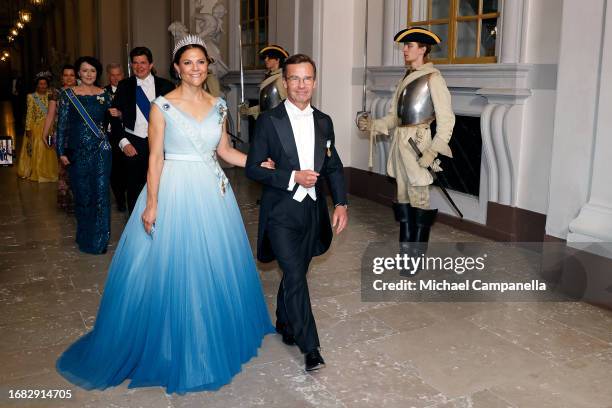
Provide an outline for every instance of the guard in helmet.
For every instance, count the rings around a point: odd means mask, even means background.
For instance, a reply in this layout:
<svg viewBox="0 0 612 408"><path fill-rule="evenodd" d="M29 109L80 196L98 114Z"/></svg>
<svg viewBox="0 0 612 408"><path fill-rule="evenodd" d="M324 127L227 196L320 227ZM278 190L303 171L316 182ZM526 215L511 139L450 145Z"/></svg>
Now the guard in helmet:
<svg viewBox="0 0 612 408"><path fill-rule="evenodd" d="M289 55L283 48L277 45L269 45L259 50L259 55L264 61L267 71L265 78L260 85L259 104L250 108L247 103L240 105L240 114L252 116L256 119L260 113L275 107L287 98L286 90L282 82L282 67L285 60Z"/></svg>
<svg viewBox="0 0 612 408"><path fill-rule="evenodd" d="M396 220L400 223L400 233L399 240L403 248L410 248L408 242L428 243L430 230L437 213L437 209L430 209L430 186L433 180L428 168L438 171L442 171L436 158L439 154L449 157L453 157L448 144L451 136L455 121L449 90L440 72L428 59L432 46L440 43L440 38L434 33L419 26L402 30L394 36L394 42L403 43L403 53L407 70L404 77L396 88L389 113L385 117L373 120L367 116L363 116L358 119L358 128L363 131L370 131L371 135L380 134L389 135L391 129L395 128L388 157L387 171L390 176L396 178L397 186L397 201L393 205ZM423 155L419 159L408 140L413 138ZM436 134L432 137L429 124L436 120Z"/></svg>

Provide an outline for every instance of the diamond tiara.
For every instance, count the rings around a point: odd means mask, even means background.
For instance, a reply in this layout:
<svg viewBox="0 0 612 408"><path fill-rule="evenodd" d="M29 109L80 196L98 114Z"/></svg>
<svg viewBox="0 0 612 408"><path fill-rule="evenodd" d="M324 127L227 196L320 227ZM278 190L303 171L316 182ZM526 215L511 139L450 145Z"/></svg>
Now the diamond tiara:
<svg viewBox="0 0 612 408"><path fill-rule="evenodd" d="M185 36L179 41L176 44L173 51L172 58L174 59L175 56L178 50L185 46L190 45L199 45L205 48L206 50L206 46L205 43L202 39L202 38L196 35L190 34Z"/></svg>
<svg viewBox="0 0 612 408"><path fill-rule="evenodd" d="M42 71L37 73L35 77L36 78L43 78L52 77L52 73L51 72L47 70L48 71Z"/></svg>

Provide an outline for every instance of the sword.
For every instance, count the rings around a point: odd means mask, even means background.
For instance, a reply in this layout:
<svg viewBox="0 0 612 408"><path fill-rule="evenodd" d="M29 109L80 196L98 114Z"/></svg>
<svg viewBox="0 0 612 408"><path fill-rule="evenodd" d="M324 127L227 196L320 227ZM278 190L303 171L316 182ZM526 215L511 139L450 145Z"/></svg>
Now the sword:
<svg viewBox="0 0 612 408"><path fill-rule="evenodd" d="M364 71L363 74L362 97L362 110L356 113L355 122L359 128L359 118L370 118L371 112L366 109L367 89L367 60L368 40L369 6L369 1L365 0L365 20L364 41L363 64ZM370 129L369 136L369 153L368 166L371 170L373 166L373 153L376 136L376 132L372 129Z"/></svg>
<svg viewBox="0 0 612 408"><path fill-rule="evenodd" d="M130 44L126 43L127 62L127 69L128 77L132 76L131 75L131 67L130 54L129 45Z"/></svg>
<svg viewBox="0 0 612 408"><path fill-rule="evenodd" d="M238 24L238 29L239 51L240 77L241 95L241 99L240 105L243 105L245 101L244 94L244 80L243 57L242 41L241 37L242 35L241 28L241 24ZM237 136L241 141L241 120L240 109L239 107L237 118Z"/></svg>
<svg viewBox="0 0 612 408"><path fill-rule="evenodd" d="M365 11L365 24L364 47L363 60L364 70L363 77L362 100L362 111L357 112L355 122L358 123L359 118L364 117L369 118L370 112L366 110L367 83L367 60L368 38L368 15L369 13L368 0L366 0Z"/></svg>
<svg viewBox="0 0 612 408"><path fill-rule="evenodd" d="M443 193L451 205L461 218L463 218L463 215L440 180L439 179L438 173L434 171L431 167L426 168L432 176L434 181ZM420 159L423 155L416 143L412 138L409 138L408 141L410 145L413 149ZM444 177L440 172L440 178L444 179Z"/></svg>

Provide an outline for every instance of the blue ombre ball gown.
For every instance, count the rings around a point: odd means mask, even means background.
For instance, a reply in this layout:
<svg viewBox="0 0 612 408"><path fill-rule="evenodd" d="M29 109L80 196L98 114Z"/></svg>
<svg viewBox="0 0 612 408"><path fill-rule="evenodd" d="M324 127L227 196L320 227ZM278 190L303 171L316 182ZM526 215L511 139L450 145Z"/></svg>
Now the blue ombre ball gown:
<svg viewBox="0 0 612 408"><path fill-rule="evenodd" d="M130 379L129 387L158 386L166 387L168 393L181 393L204 390L214 390L228 383L241 369L241 365L256 355L264 336L273 331L251 250L234 194L214 155L227 109L224 101L220 98L208 115L200 122L175 107L162 96L153 101L162 111L166 123L164 144L165 160L158 193L158 208L155 231L151 237L145 232L141 219L146 203L146 186L141 194L122 235L113 258L94 328L68 348L57 361L57 370L70 381L86 389L104 389Z"/></svg>

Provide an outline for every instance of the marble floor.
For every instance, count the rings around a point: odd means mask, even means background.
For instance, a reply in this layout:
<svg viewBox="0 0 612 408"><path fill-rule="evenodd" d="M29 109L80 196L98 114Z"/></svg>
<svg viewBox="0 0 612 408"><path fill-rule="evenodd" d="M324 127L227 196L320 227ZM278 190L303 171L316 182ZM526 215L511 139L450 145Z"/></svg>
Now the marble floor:
<svg viewBox="0 0 612 408"><path fill-rule="evenodd" d="M512 407L563 408L612 407L612 312L581 303L362 303L360 295L360 256L369 241L395 239L398 229L392 218L390 209L352 196L349 229L336 238L329 253L314 260L309 276L310 289L327 367L310 375L304 372L302 357L294 347L285 346L277 335L267 336L258 356L249 362L231 384L214 393L204 392L184 396L168 395L160 388L128 390L126 384L101 392L85 392L68 383L54 371L54 361L66 346L92 327L105 280L107 269L125 220L124 215L113 211L111 247L107 255L93 256L79 253L74 244L75 220L55 208L55 184L37 184L16 179L14 168L0 168L0 407L223 407L368 407L491 408ZM229 171L252 245L255 241L258 208L255 203L259 188L236 171ZM71 390L71 400L9 399L9 391L26 389ZM275 264L258 265L271 314L280 274ZM473 241L479 238L437 223L432 232L432 241Z"/></svg>

